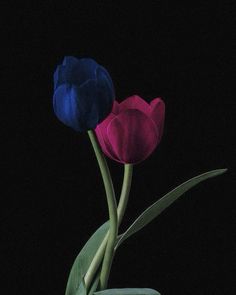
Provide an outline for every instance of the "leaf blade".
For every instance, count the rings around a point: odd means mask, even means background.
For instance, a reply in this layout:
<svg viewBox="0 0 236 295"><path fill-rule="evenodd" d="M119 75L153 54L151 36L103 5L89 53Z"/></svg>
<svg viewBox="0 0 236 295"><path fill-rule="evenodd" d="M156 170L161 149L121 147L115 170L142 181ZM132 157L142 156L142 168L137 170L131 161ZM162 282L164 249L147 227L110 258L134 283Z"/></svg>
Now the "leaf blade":
<svg viewBox="0 0 236 295"><path fill-rule="evenodd" d="M93 295L94 293L98 287L100 279L100 271L99 271L94 280L89 291L88 295Z"/></svg>
<svg viewBox="0 0 236 295"><path fill-rule="evenodd" d="M82 280L79 286L75 295L87 295L87 292L84 280Z"/></svg>
<svg viewBox="0 0 236 295"><path fill-rule="evenodd" d="M205 180L225 173L228 169L218 169L216 170L209 171L194 177L183 183L165 195L145 210L131 225L120 237L116 245L116 249L129 237L141 229L155 218L160 214L176 200L181 196L187 191L201 182Z"/></svg>
<svg viewBox="0 0 236 295"><path fill-rule="evenodd" d="M95 255L98 248L102 242L109 228L109 222L107 222L100 226L97 230L90 238L84 246L76 258L72 266L67 283L65 295L75 295L79 287L81 288L83 287L80 287L84 277L91 263L93 258Z"/></svg>

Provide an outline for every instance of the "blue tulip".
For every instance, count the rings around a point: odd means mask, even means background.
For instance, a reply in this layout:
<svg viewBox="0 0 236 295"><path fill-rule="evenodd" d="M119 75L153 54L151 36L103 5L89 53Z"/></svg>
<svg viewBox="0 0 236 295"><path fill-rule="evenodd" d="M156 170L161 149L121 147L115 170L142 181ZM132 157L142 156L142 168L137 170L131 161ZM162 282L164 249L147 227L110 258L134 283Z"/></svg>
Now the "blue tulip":
<svg viewBox="0 0 236 295"><path fill-rule="evenodd" d="M78 59L71 56L66 56L63 61L62 65L58 66L54 74L54 86L53 105L54 111L58 119L66 125L80 132L95 129L98 124L106 118L111 111L115 95L114 90L113 83L109 74L106 69L96 63L93 59L87 58Z"/></svg>

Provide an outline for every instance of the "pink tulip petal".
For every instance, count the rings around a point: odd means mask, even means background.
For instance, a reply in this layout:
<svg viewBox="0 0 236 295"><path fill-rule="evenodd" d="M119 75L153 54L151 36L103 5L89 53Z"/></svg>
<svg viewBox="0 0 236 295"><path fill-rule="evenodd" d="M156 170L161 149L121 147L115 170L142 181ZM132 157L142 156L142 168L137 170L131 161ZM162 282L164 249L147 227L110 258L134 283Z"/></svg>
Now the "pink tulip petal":
<svg viewBox="0 0 236 295"><path fill-rule="evenodd" d="M96 135L100 145L102 149L105 154L109 154L109 152L108 151L105 143L103 134L101 128L98 126L100 125L98 125L95 130Z"/></svg>
<svg viewBox="0 0 236 295"><path fill-rule="evenodd" d="M101 126L99 127L103 130L107 129L107 127L112 119L115 117L115 116L116 115L111 112L102 122L97 125L97 126Z"/></svg>
<svg viewBox="0 0 236 295"><path fill-rule="evenodd" d="M158 141L158 132L156 127L153 121L141 111L134 109L129 109L121 113L111 120L107 128L107 135L110 143L118 159L123 163L137 163L142 161L148 157L152 153L156 146Z"/></svg>
<svg viewBox="0 0 236 295"><path fill-rule="evenodd" d="M161 137L162 137L164 125L165 113L165 105L161 98L155 98L150 104L151 109L151 113L150 114L152 119L155 123L158 129L159 133L159 140L157 141L160 141Z"/></svg>
<svg viewBox="0 0 236 295"><path fill-rule="evenodd" d="M95 130L96 135L100 145L104 153L105 154L109 157L116 161L118 160L117 157L116 157L111 145L110 144L107 135L107 127L110 122L115 116L113 113L110 113L108 117L99 124L97 126Z"/></svg>
<svg viewBox="0 0 236 295"><path fill-rule="evenodd" d="M131 96L126 99L119 104L119 112L121 112L128 109L135 109L139 110L147 115L150 113L150 106L147 102L137 95L132 95L134 96Z"/></svg>
<svg viewBox="0 0 236 295"><path fill-rule="evenodd" d="M117 114L119 113L119 104L116 100L113 102L112 113Z"/></svg>

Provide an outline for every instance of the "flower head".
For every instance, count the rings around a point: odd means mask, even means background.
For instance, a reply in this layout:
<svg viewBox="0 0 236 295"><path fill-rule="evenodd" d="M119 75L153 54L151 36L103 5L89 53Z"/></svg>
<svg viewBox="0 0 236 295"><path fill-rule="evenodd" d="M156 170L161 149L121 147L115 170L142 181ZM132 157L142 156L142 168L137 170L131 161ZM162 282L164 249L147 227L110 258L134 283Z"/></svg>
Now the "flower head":
<svg viewBox="0 0 236 295"><path fill-rule="evenodd" d="M96 127L95 131L100 144L104 153L113 160L123 163L131 163L133 164L141 162L149 156L160 142L162 136L164 123L165 111L165 103L159 98L153 99L150 104L144 101L141 97L135 95L128 98L119 104L117 101L114 101L112 111L107 118Z"/></svg>
<svg viewBox="0 0 236 295"><path fill-rule="evenodd" d="M54 111L58 119L68 126L80 132L95 128L110 112L114 98L114 87L110 76L106 69L96 63L93 59L87 58L78 59L71 56L66 56L64 59L62 64L58 66L54 74L54 86L53 105Z"/></svg>

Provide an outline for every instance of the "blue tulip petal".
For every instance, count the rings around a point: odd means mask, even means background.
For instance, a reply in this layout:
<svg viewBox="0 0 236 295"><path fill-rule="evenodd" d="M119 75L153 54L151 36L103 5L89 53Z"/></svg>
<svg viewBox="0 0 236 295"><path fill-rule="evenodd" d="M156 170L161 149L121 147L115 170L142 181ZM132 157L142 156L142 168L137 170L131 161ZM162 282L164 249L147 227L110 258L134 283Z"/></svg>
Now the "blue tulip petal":
<svg viewBox="0 0 236 295"><path fill-rule="evenodd" d="M93 129L95 128L98 123L99 119L99 112L98 107L95 102L96 102L97 92L97 84L96 80L89 80L80 87L77 88L78 98L78 106L80 114L81 122L82 125L84 130Z"/></svg>
<svg viewBox="0 0 236 295"><path fill-rule="evenodd" d="M67 66L74 65L78 63L79 59L76 58L72 56L65 56L63 60L63 63L62 64Z"/></svg>
<svg viewBox="0 0 236 295"><path fill-rule="evenodd" d="M58 77L58 81L57 86L64 83L69 83L74 84L78 86L80 86L88 80L97 78L96 77L96 69L98 65L94 60L87 58L79 59L81 60L73 59L72 57L68 57L63 60L63 65L59 66Z"/></svg>
<svg viewBox="0 0 236 295"><path fill-rule="evenodd" d="M79 85L79 86L85 82L85 81L96 78L96 69L98 66L98 65L93 59L87 58L83 58L79 60L78 64L74 65L71 71L71 78L75 84Z"/></svg>
<svg viewBox="0 0 236 295"><path fill-rule="evenodd" d="M58 65L55 71L53 76L54 84L54 92L56 88L57 88L58 80L58 75L59 67Z"/></svg>
<svg viewBox="0 0 236 295"><path fill-rule="evenodd" d="M111 111L112 106L115 94L113 84L110 76L106 69L98 65L93 59L87 58L78 59L70 56L66 56L63 61L62 65L58 66L54 74L54 91L53 104L55 113L59 120L63 122L66 125L71 127L77 131L84 131L95 128Z"/></svg>
<svg viewBox="0 0 236 295"><path fill-rule="evenodd" d="M67 83L71 84L69 83L71 82L70 79L71 77L70 72L72 72L73 66L75 66L78 62L79 60L76 58L72 56L65 56L62 64L57 67L55 72L54 75L54 92L56 88L62 84Z"/></svg>
<svg viewBox="0 0 236 295"><path fill-rule="evenodd" d="M99 120L99 116L98 109L96 104L92 104L92 106L88 115L87 120L87 126L86 130L93 129L95 129L97 125Z"/></svg>
<svg viewBox="0 0 236 295"><path fill-rule="evenodd" d="M62 84L64 85L59 86L55 92L54 95L53 99L53 103L54 111L59 120L62 122L66 125L78 131L80 131L80 126L78 118L80 117L79 112L77 100L77 93L74 88L74 87L68 84Z"/></svg>
<svg viewBox="0 0 236 295"><path fill-rule="evenodd" d="M67 79L66 74L66 67L62 65L59 65L56 70L54 74L54 91L62 84L68 83L69 85L70 83L71 82Z"/></svg>
<svg viewBox="0 0 236 295"><path fill-rule="evenodd" d="M79 67L79 59L76 58L72 56L65 56L62 64L64 79L65 77L65 82L73 84L79 84L76 81L76 73L73 72L76 70L74 69Z"/></svg>
<svg viewBox="0 0 236 295"><path fill-rule="evenodd" d="M96 71L96 76L98 80L100 77L98 76L102 75L102 77L101 78L104 79L104 75L106 76L108 85L110 86L111 91L112 91L114 96L115 96L114 89L113 81L112 80L107 70L103 67L99 65Z"/></svg>

